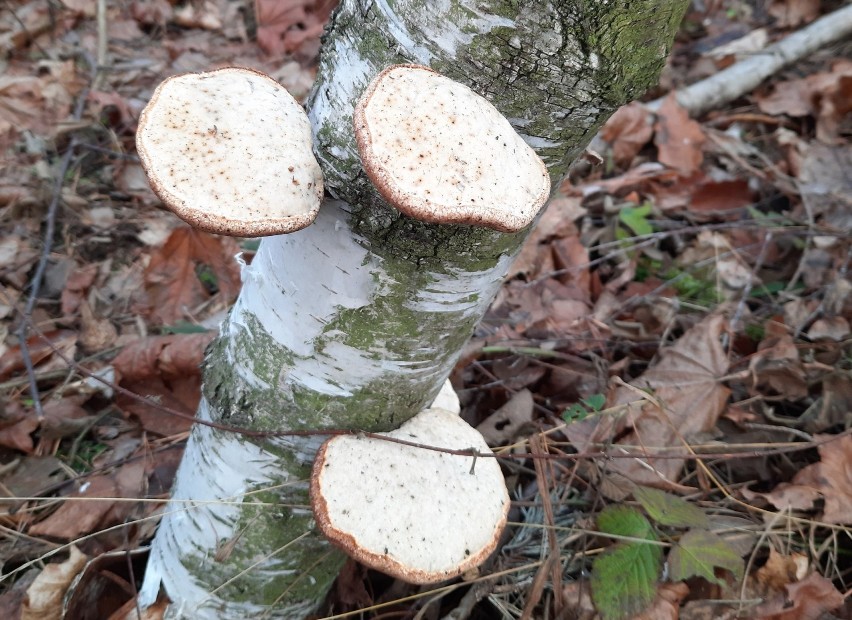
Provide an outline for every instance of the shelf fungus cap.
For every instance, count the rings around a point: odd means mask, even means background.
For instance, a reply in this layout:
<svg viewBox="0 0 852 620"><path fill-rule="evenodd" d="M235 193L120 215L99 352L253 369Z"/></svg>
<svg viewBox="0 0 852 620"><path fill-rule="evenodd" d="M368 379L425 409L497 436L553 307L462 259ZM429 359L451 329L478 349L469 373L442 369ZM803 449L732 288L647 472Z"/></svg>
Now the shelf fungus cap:
<svg viewBox="0 0 852 620"><path fill-rule="evenodd" d="M313 154L310 124L303 109L281 85L265 74L246 68L231 67L208 72L173 76L160 84L140 117L136 140L138 153L152 188L170 210L194 227L213 233L251 237L292 232L308 226L316 217L323 195L322 171Z"/></svg>
<svg viewBox="0 0 852 620"><path fill-rule="evenodd" d="M422 66L397 64L386 69L373 80L357 104L354 115L354 128L363 168L381 195L393 206L410 217L427 222L479 225L505 232L519 231L530 224L549 196L550 181L545 165L494 106L467 87Z"/></svg>
<svg viewBox="0 0 852 620"><path fill-rule="evenodd" d="M430 406L430 408L438 408L446 410L456 414L460 414L461 409L459 397L453 387L451 381L446 379L439 392Z"/></svg>
<svg viewBox="0 0 852 620"><path fill-rule="evenodd" d="M502 473L496 459L467 457L371 438L347 435L332 438L324 443L318 452L311 479L311 500L317 523L328 538L361 563L411 583L421 584L438 582L458 576L482 563L496 547L507 518L509 499ZM446 449L474 449L483 454L489 450L481 435L453 412L431 407L421 412L398 429L384 434L388 437Z"/></svg>

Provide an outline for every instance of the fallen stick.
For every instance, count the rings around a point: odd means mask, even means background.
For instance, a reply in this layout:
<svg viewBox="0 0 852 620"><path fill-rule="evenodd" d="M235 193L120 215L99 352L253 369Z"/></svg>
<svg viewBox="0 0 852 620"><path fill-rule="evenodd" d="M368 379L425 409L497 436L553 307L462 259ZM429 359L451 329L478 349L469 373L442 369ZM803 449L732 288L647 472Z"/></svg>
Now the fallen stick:
<svg viewBox="0 0 852 620"><path fill-rule="evenodd" d="M706 79L675 92L677 101L689 112L690 116L696 116L725 104L753 90L764 80L783 68L830 44L852 36L852 3L822 17L797 32ZM649 110L656 111L662 103L662 97L645 105Z"/></svg>

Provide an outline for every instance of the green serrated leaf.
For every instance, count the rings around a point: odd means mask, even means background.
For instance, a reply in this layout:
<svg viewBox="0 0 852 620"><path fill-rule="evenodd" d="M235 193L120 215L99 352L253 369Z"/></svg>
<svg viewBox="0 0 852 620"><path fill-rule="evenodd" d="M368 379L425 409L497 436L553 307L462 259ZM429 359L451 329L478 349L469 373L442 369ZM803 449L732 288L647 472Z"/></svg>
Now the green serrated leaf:
<svg viewBox="0 0 852 620"><path fill-rule="evenodd" d="M580 421L588 417L589 413L583 406L578 403L575 403L564 410L562 414L562 417L565 422L570 423Z"/></svg>
<svg viewBox="0 0 852 620"><path fill-rule="evenodd" d="M650 215L652 209L651 205L647 203L637 207L622 207L619 211L619 220L633 232L637 236L653 234L654 230L653 227L647 220L648 215Z"/></svg>
<svg viewBox="0 0 852 620"><path fill-rule="evenodd" d="M603 620L617 620L630 617L643 611L654 600L662 559L662 548L654 543L657 539L650 522L637 510L628 506L609 506L598 515L598 526L600 531L610 534L644 539L651 542L620 542L596 558L592 566L591 588L593 601Z"/></svg>
<svg viewBox="0 0 852 620"><path fill-rule="evenodd" d="M594 413L601 411L606 402L606 396L602 394L595 394L583 400L579 403L575 403L563 411L562 417L566 422L570 423L582 420Z"/></svg>
<svg viewBox="0 0 852 620"><path fill-rule="evenodd" d="M668 561L671 581L681 581L693 576L699 576L712 583L724 585L725 581L715 575L715 568L721 568L726 569L733 573L735 577L741 577L743 569L743 560L731 545L714 533L706 530L697 529L689 531L683 535L668 556Z"/></svg>
<svg viewBox="0 0 852 620"><path fill-rule="evenodd" d="M653 521L663 526L680 527L693 527L704 528L709 527L709 520L706 514L698 507L678 497L660 490L648 487L638 487L633 492L634 496L640 503Z"/></svg>
<svg viewBox="0 0 852 620"><path fill-rule="evenodd" d="M598 529L603 533L649 540L657 540L652 525L640 511L633 507L622 505L612 505L602 509L597 518Z"/></svg>
<svg viewBox="0 0 852 620"><path fill-rule="evenodd" d="M603 394L594 394L584 399L583 398L583 403L593 411L598 411L602 410L606 402L606 396Z"/></svg>

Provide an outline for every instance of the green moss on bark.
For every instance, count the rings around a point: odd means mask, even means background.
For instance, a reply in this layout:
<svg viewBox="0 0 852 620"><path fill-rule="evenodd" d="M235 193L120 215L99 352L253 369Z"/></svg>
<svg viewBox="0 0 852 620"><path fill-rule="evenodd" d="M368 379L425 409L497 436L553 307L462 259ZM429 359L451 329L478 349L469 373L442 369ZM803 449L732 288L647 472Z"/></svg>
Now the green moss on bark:
<svg viewBox="0 0 852 620"><path fill-rule="evenodd" d="M310 509L306 484L288 485L285 480L283 485L266 484L263 488L249 489L248 498L240 507L240 515L235 525L233 538L219 540L216 553L218 560L205 555L184 557L184 563L191 572L208 583L225 584L216 595L232 602L273 607L286 607L316 600L316 583L331 583L345 560L344 555L314 531L315 524ZM275 571L293 571L287 576L268 581L264 576L266 566ZM307 478L311 472L308 466L293 472L294 478ZM292 508L299 504L303 508Z"/></svg>

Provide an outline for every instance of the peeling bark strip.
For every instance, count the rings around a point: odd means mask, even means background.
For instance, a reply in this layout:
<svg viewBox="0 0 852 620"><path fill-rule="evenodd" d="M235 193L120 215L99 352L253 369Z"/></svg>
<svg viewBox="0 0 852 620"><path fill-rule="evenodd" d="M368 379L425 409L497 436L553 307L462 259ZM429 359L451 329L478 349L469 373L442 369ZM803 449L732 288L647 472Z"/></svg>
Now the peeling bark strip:
<svg viewBox="0 0 852 620"><path fill-rule="evenodd" d="M217 421L257 430L344 428L387 430L397 427L433 399L498 288L527 231L508 235L480 228L423 224L391 210L367 181L356 154L351 116L358 97L372 78L391 63L425 64L485 95L547 162L551 177L557 181L611 112L655 83L687 0L612 0L607 3L480 0L344 0L326 35L318 79L308 107L327 190L337 199L325 202L314 226L288 236L265 238L251 266L243 268L244 289L205 364L204 402L200 414ZM178 475L172 503L155 539L141 598L152 602L162 581L171 600L170 616L190 618L303 617L322 601L342 561L341 555L313 532L304 483L316 445L309 442L254 441L196 426ZM242 503L205 503L195 508L184 502L223 499Z"/></svg>

